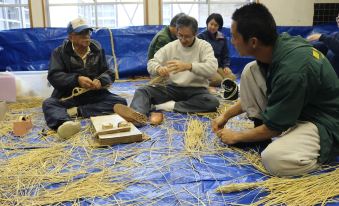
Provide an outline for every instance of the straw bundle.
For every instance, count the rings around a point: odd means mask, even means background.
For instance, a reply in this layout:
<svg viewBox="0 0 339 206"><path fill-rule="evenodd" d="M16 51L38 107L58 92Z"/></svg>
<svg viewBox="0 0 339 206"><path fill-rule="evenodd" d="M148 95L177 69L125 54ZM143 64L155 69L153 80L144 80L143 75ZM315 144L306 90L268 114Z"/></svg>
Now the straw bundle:
<svg viewBox="0 0 339 206"><path fill-rule="evenodd" d="M55 146L50 148L35 149L30 151L26 154L16 157L12 158L7 162L6 167L0 168L0 171L3 172L13 173L15 171L20 171L22 172L29 171L33 168L37 168L41 170L44 170L59 163L61 159L68 159L67 156L69 157L70 153L65 151L63 147L59 146Z"/></svg>
<svg viewBox="0 0 339 206"><path fill-rule="evenodd" d="M160 76L157 76L153 78L148 82L148 85L166 85L166 82L168 78Z"/></svg>
<svg viewBox="0 0 339 206"><path fill-rule="evenodd" d="M213 119L217 117L222 114L234 104L233 102L221 102L221 103L217 109L217 111L215 112L201 112L197 113L197 115L205 117L211 119Z"/></svg>
<svg viewBox="0 0 339 206"><path fill-rule="evenodd" d="M338 185L339 181L339 170L337 167L334 171L317 175L308 176L294 179L274 177L262 182L252 183L236 184L232 184L224 186L217 188L217 192L226 193L234 192L257 187L263 188L264 191L269 191L269 194L267 196L263 197L256 202L252 203L252 205L312 205L321 204L323 205L327 202L332 198L339 195L339 189Z"/></svg>
<svg viewBox="0 0 339 206"><path fill-rule="evenodd" d="M260 182L256 182L254 183L240 183L232 184L221 186L216 189L216 192L223 193L239 192L244 190L256 188L261 186L261 184Z"/></svg>
<svg viewBox="0 0 339 206"><path fill-rule="evenodd" d="M56 203L60 203L65 201L69 201L76 200L80 198L108 197L112 195L125 189L129 184L128 182L123 183L119 182L112 182L112 174L107 171L103 171L97 173L91 174L85 178L75 181L69 183L62 187L55 189L46 189L38 192L37 196L29 196L21 197L18 204L27 205L27 204L34 205L43 205Z"/></svg>
<svg viewBox="0 0 339 206"><path fill-rule="evenodd" d="M39 97L18 97L16 102L8 104L8 108L11 110L15 110L24 109L34 108L41 107L43 99Z"/></svg>
<svg viewBox="0 0 339 206"><path fill-rule="evenodd" d="M60 172L66 162L69 158L69 153L64 151L62 147L51 147L53 148L35 149L25 154L9 159L5 164L0 167L0 177L1 187L6 189L8 191L13 192L13 190L19 192L23 189L29 188L38 182L48 181L57 182L65 179L65 177L55 178L55 174ZM0 197L2 196L0 193Z"/></svg>
<svg viewBox="0 0 339 206"><path fill-rule="evenodd" d="M207 124L200 121L196 119L190 119L187 124L187 130L186 130L184 139L185 145L185 150L190 153L193 153L198 152L204 149L206 146L205 131L207 127Z"/></svg>

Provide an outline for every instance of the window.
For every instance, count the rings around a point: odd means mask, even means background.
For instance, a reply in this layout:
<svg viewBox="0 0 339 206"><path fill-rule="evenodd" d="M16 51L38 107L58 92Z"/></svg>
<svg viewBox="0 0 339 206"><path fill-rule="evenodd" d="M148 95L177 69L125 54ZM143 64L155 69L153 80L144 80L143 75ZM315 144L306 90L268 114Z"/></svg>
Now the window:
<svg viewBox="0 0 339 206"><path fill-rule="evenodd" d="M163 25L169 25L171 19L178 13L183 12L197 19L199 27L206 27L206 20L208 16L212 13L220 13L223 17L224 23L224 27L230 27L231 23L231 16L236 9L245 4L251 2L251 0L163 0Z"/></svg>
<svg viewBox="0 0 339 206"><path fill-rule="evenodd" d="M78 17L84 18L91 26L100 27L107 27L112 28L128 26L144 25L144 15L143 0L48 0L47 7L49 15L49 25L52 27L66 27L69 21Z"/></svg>
<svg viewBox="0 0 339 206"><path fill-rule="evenodd" d="M30 21L28 4L28 0L0 0L0 30L12 29L23 28L29 28L30 26Z"/></svg>
<svg viewBox="0 0 339 206"><path fill-rule="evenodd" d="M315 3L314 6L314 12L313 21L313 25L326 24L332 23L336 23L336 17L338 16L339 12L339 3Z"/></svg>

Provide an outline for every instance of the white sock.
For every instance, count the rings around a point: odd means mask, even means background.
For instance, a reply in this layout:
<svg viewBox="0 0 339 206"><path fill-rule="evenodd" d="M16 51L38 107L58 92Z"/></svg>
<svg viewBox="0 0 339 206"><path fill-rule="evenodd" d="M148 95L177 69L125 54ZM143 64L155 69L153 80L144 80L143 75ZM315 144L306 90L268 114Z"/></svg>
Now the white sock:
<svg viewBox="0 0 339 206"><path fill-rule="evenodd" d="M77 117L78 115L77 109L79 109L77 107L73 107L71 108L70 108L66 110L68 115L72 118L73 117Z"/></svg>
<svg viewBox="0 0 339 206"><path fill-rule="evenodd" d="M176 102L172 100L161 104L155 105L156 110L171 111L173 111L174 107Z"/></svg>

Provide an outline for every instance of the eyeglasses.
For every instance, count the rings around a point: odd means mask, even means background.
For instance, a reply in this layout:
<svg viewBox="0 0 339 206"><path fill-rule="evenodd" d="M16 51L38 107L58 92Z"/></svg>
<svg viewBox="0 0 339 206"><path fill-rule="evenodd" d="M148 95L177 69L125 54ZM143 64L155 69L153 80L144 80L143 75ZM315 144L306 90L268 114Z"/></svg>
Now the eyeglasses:
<svg viewBox="0 0 339 206"><path fill-rule="evenodd" d="M196 36L189 36L191 37L184 36L180 34L177 34L177 39L182 40L190 40L194 38Z"/></svg>
<svg viewBox="0 0 339 206"><path fill-rule="evenodd" d="M87 36L87 35L91 36L92 32L91 30L87 29L88 30L84 30L80 32L76 33L73 34L77 35L82 36Z"/></svg>

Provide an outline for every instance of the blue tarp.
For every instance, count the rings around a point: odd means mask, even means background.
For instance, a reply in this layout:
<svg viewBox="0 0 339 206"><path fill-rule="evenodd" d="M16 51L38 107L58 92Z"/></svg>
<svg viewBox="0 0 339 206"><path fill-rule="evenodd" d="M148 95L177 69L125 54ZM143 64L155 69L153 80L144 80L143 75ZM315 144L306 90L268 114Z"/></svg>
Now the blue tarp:
<svg viewBox="0 0 339 206"><path fill-rule="evenodd" d="M238 164L242 158L240 154L232 150L217 151L216 147L228 148L211 131L210 120L205 117L169 112L165 112L165 120L163 124L158 126L147 125L139 129L145 134L149 136L149 140L137 143L115 145L111 147L97 148L91 148L86 146L93 133L89 134L88 126L91 124L89 119L80 119L82 127L80 134L65 142L49 135L42 112L41 107L16 110L12 109L3 123L8 125L13 117L21 115L32 115L34 126L25 137L14 136L12 132L0 136L0 161L4 167L13 157L19 157L40 148L48 148L52 151L56 145L62 146L65 152L71 151L70 157L65 157L68 163L63 163L61 173L56 173L52 168L45 173L41 173L47 177L51 173L55 177L59 177L85 171L84 173L76 176L67 182L57 182L49 183L46 179L43 185L33 179L28 191L20 196L20 193L13 193L1 196L0 202L6 205L5 199L11 199L11 205L22 203L16 201L29 196L34 197L40 195L34 191L50 191L83 180L90 175L98 173L105 169L117 175L108 178L109 181L120 183L129 181L133 182L119 192L102 197L71 199L54 205L72 205L73 201L85 206L90 205L159 205L163 206L192 205L222 206L227 205L247 205L257 201L268 194L264 189L254 189L226 194L221 194L214 191L218 186L236 183L260 182L270 178L248 164ZM185 132L190 118L197 119L208 124L205 135L210 147L202 149L198 152L191 155L185 153ZM137 82L117 82L109 89L112 92L125 97L130 101L136 88L147 81ZM235 118L227 123L227 127L237 130L245 129L247 123L251 122L243 115ZM28 173L12 168L12 173L20 184L20 177ZM339 205L339 197L336 197L329 205ZM123 164L125 160L135 164L130 166ZM0 177L7 178L4 174L0 170ZM47 159L46 162L54 162L54 159ZM72 144L72 139L80 139ZM124 171L123 175L119 175L119 171ZM2 185L3 192L7 189ZM28 161L33 165L33 160Z"/></svg>
<svg viewBox="0 0 339 206"><path fill-rule="evenodd" d="M60 45L67 36L66 28L35 28L33 29L17 29L0 31L0 71L36 71L47 70L50 56L53 49ZM163 26L135 26L116 29L111 29L114 41L114 48L119 67L119 73L121 77L126 77L147 74L146 66L147 64L147 51L149 44L153 37ZM339 30L336 25L323 25L312 27L278 27L278 32L287 32L293 35L300 35L304 37L314 32L329 33ZM240 73L247 62L251 61L251 58L245 57L239 57L235 49L230 42L230 28L223 28L223 32L228 39L231 61L231 67L234 73ZM100 29L93 32L92 38L97 40L102 44L110 63L113 68L111 43L110 38L110 32L106 29Z"/></svg>

